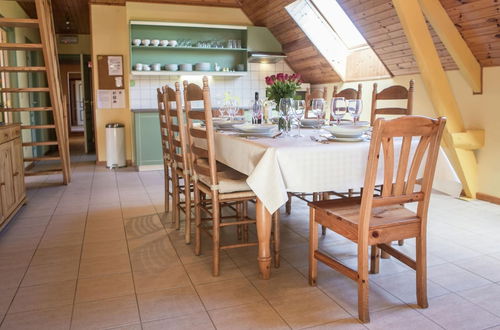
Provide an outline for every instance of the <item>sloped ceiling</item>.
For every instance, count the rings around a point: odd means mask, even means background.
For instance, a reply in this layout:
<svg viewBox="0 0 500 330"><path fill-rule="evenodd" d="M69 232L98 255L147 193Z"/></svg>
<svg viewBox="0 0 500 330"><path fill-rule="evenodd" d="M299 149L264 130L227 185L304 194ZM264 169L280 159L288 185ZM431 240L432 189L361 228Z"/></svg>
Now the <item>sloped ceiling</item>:
<svg viewBox="0 0 500 330"><path fill-rule="evenodd" d="M324 58L283 8L294 0L133 0L141 2L149 2L232 7L240 7L255 25L268 27L281 43L288 56L287 61L292 68L303 75L306 81L314 83L340 82L339 77ZM418 68L391 0L338 0L338 1L382 61L393 75L400 75L418 73ZM482 66L500 66L500 0L440 0L463 37ZM89 25L88 2L104 4L124 5L126 0L52 0L53 4L56 29L57 33L89 33ZM443 67L447 70L456 69L455 63L434 31L430 27ZM22 0L19 4L33 17L37 17L33 2ZM67 17L71 23L69 29L65 23Z"/></svg>

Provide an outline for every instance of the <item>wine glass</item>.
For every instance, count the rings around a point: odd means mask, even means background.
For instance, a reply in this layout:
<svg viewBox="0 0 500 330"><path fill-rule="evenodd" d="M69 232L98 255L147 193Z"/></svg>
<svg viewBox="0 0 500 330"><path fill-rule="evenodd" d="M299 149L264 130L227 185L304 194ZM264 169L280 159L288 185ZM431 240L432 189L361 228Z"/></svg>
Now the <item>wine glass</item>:
<svg viewBox="0 0 500 330"><path fill-rule="evenodd" d="M226 116L226 105L222 96L217 96L216 99L216 104L219 114L220 117L223 118Z"/></svg>
<svg viewBox="0 0 500 330"><path fill-rule="evenodd" d="M290 127L290 119L291 119L294 100L291 98L282 98L281 100L280 98L279 109L280 121L281 125L279 125L283 128L284 136L288 136L289 131Z"/></svg>
<svg viewBox="0 0 500 330"><path fill-rule="evenodd" d="M334 97L331 102L331 114L333 118L337 121L337 125L340 125L341 121L342 117L343 118L347 111L347 105L344 97Z"/></svg>
<svg viewBox="0 0 500 330"><path fill-rule="evenodd" d="M362 111L362 100L358 99L352 99L347 101L347 107L348 111L351 115L353 118L353 122L355 126L358 121Z"/></svg>
<svg viewBox="0 0 500 330"><path fill-rule="evenodd" d="M296 119L298 127L298 133L293 137L303 137L300 132L301 126L301 121L304 115L305 111L305 101L303 100L295 100L293 110L294 118Z"/></svg>
<svg viewBox="0 0 500 330"><path fill-rule="evenodd" d="M230 121L234 121L234 118L238 111L238 105L236 100L232 99L229 99L227 103L227 111L230 117Z"/></svg>
<svg viewBox="0 0 500 330"><path fill-rule="evenodd" d="M317 123L316 128L320 128L324 119L325 115L324 107L325 105L325 100L322 98L316 98L312 100L311 105L311 110L316 117L317 121Z"/></svg>

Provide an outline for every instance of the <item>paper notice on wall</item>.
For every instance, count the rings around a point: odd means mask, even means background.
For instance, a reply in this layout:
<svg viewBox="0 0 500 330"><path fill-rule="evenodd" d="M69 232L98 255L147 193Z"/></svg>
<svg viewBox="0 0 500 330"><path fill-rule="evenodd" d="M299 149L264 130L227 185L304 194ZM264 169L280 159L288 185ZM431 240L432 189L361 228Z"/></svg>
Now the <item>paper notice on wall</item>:
<svg viewBox="0 0 500 330"><path fill-rule="evenodd" d="M97 93L97 105L98 109L107 109L111 108L112 104L111 102L112 98L112 90L98 90Z"/></svg>
<svg viewBox="0 0 500 330"><path fill-rule="evenodd" d="M121 76L123 75L122 56L108 56L108 75L111 76Z"/></svg>
<svg viewBox="0 0 500 330"><path fill-rule="evenodd" d="M124 90L98 90L97 95L97 103L98 109L118 109L125 108L125 95Z"/></svg>

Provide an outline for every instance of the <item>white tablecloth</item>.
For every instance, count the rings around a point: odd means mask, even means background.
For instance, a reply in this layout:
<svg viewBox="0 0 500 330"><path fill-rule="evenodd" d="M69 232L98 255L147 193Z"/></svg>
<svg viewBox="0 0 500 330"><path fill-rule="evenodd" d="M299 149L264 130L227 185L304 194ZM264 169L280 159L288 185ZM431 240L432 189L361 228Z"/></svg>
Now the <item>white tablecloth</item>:
<svg viewBox="0 0 500 330"><path fill-rule="evenodd" d="M311 140L309 135L320 135L317 130L302 130L302 138L289 137L272 139L268 138L249 139L226 133L216 133L215 139L217 160L248 176L247 183L260 199L271 213L275 211L288 200L287 192L302 192L307 193L327 191L345 191L350 188L358 188L363 186L369 148L369 142L344 143L340 142L322 144ZM454 196L459 196L461 189L460 182L443 151L440 151L433 188ZM383 166L379 166L379 174L376 183L382 183L383 177ZM398 156L398 146L395 142L395 151Z"/></svg>

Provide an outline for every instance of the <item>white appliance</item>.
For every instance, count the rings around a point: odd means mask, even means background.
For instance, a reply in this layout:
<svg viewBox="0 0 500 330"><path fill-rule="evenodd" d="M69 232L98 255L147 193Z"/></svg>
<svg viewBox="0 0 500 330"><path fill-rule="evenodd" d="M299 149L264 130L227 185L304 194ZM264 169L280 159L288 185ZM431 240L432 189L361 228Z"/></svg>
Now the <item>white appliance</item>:
<svg viewBox="0 0 500 330"><path fill-rule="evenodd" d="M117 168L126 166L125 145L125 134L124 125L120 123L110 123L106 125L106 150L107 168Z"/></svg>

